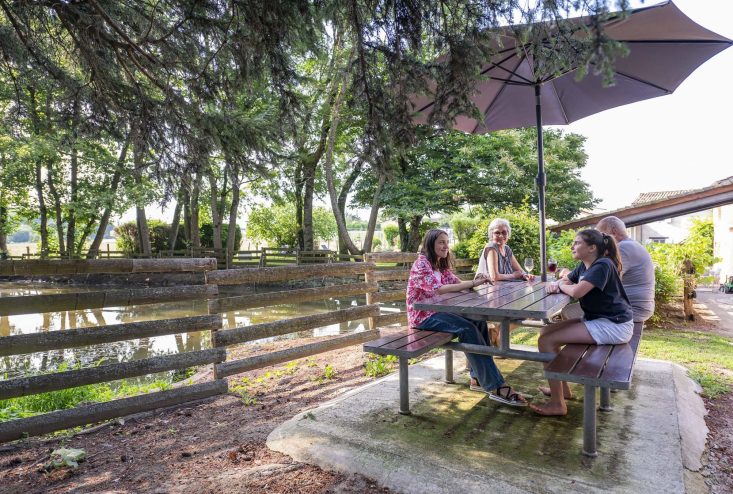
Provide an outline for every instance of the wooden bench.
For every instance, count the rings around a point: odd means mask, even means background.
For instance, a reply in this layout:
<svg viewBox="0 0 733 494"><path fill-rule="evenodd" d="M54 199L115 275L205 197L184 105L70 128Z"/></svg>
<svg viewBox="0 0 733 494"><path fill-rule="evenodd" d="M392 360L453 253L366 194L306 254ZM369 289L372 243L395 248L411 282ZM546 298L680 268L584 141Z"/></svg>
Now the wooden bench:
<svg viewBox="0 0 733 494"><path fill-rule="evenodd" d="M600 387L600 411L611 411L610 394L611 389L629 390L635 362L643 330L643 323L637 322L634 326L634 333L629 343L617 345L594 345L576 344L566 345L545 368L545 377L584 385L584 413L583 424L584 430L583 453L588 456L597 456L596 437L596 389Z"/></svg>
<svg viewBox="0 0 733 494"><path fill-rule="evenodd" d="M399 393L400 399L399 414L410 415L409 402L409 379L408 362L410 358L416 358L451 341L453 334L409 328L364 344L362 349L366 352L382 355L390 355L397 356L399 360ZM445 381L453 383L453 359L451 350L446 350Z"/></svg>

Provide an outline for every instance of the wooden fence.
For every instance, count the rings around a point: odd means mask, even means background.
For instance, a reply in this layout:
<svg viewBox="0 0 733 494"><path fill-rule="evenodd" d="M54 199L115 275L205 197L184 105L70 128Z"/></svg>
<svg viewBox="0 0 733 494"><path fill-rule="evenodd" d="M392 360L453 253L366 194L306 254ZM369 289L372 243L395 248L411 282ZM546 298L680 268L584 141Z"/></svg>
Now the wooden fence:
<svg viewBox="0 0 733 494"><path fill-rule="evenodd" d="M227 392L227 384L223 379L101 403L96 403L0 423L0 442L15 440L28 435L36 435L195 400ZM209 349L108 364L60 372L0 380L0 400L8 399L175 370L222 362L225 357L224 349ZM219 315L201 316L15 335L0 337L0 356L7 356L117 342L135 339L200 331L216 332L223 326ZM174 300L210 298L217 295L217 286L200 285L182 287L103 291L41 295L0 297L0 312L2 316L52 311L152 303ZM50 274L166 272L209 271L216 268L215 259L193 259L149 260L112 259L108 260L69 260L3 261L0 265L0 273L12 275L27 274Z"/></svg>
<svg viewBox="0 0 733 494"><path fill-rule="evenodd" d="M227 256L227 249L202 248L196 249L192 248L172 251L168 250L156 252L148 255L111 250L108 245L106 250L100 250L97 256L99 260L125 259L130 260L184 258L215 258L218 269L266 267L311 264L349 262L360 262L364 257L360 254L343 254L330 250L324 250L304 251L297 249L285 247L264 247L258 250L243 250L235 252L233 256ZM85 261L87 259L72 257L61 258L58 253L51 252L43 260ZM9 260L29 260L36 261L40 260L40 254L27 252L18 257L10 257ZM386 255L395 254L401 254L387 252Z"/></svg>
<svg viewBox="0 0 733 494"><path fill-rule="evenodd" d="M221 313L231 310L375 293L379 287L373 281L361 281L374 275L376 266L371 262L322 263L248 269L215 270L215 259L175 259L16 261L5 261L0 264L5 274L70 274L96 272L110 273L153 272L196 270L206 272L206 285L147 289L131 289L49 295L0 297L0 315L7 315L160 302L185 299L208 299L209 315L16 335L0 337L0 356L9 356L198 331L210 331L213 348L46 374L0 380L0 400L8 399L203 365L214 364L213 381L101 403L90 404L30 417L0 422L0 443L132 414L180 404L228 392L227 376L366 342L379 337L375 319L379 314L379 307L373 303L330 312L223 330ZM369 329L356 333L323 338L315 342L261 355L231 360L228 350L231 346L269 337L278 336L354 320L368 320ZM218 285L267 284L311 279L337 281L334 285L312 288L299 288L227 297L219 296Z"/></svg>

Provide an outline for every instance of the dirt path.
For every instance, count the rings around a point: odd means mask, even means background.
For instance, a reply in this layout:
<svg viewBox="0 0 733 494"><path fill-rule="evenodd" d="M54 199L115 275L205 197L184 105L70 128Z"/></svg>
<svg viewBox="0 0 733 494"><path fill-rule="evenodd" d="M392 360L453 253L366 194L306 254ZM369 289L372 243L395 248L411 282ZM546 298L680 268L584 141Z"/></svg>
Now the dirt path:
<svg viewBox="0 0 733 494"><path fill-rule="evenodd" d="M298 361L294 364L245 373L230 381L231 394L184 408L159 412L127 421L123 425L106 426L88 434L49 440L31 439L24 442L0 447L0 492L9 494L78 492L147 493L208 493L231 492L264 493L389 493L368 479L357 475L345 476L293 461L290 457L268 450L265 444L267 435L278 425L296 414L371 380L364 373L364 354L358 346ZM733 393L705 403L711 412L706 419L711 432L702 472L713 493L733 492ZM47 472L43 468L52 450L62 446L84 449L89 457L75 469L64 468ZM284 348L288 341L257 347L257 353Z"/></svg>

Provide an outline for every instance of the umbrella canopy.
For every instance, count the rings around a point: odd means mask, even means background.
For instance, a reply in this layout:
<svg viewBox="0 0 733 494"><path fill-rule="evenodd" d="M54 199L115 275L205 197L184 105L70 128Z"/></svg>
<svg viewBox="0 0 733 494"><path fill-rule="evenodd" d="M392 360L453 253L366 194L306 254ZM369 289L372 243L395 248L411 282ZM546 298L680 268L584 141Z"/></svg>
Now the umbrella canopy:
<svg viewBox="0 0 733 494"><path fill-rule="evenodd" d="M619 58L614 62L615 84L604 88L602 75L589 74L578 82L576 70L572 69L560 75L536 76L532 57L507 30L499 36L496 53L482 68L481 73L485 78L477 81L472 100L484 117L481 121L465 116L457 116L453 128L470 133L482 133L490 131L536 125L538 130L538 174L537 178L540 218L540 241L542 280L546 279L544 196L545 180L542 143L542 126L567 124L604 110L647 99L670 94L698 67L710 58L731 45L732 41L700 26L690 19L670 1L658 5L632 10L628 16L620 16L604 21L604 32L609 38L626 43L629 51L628 56ZM416 95L410 99L417 112L414 121L418 123L427 123L434 108L432 97L425 95ZM590 22L590 17L571 20L580 24Z"/></svg>

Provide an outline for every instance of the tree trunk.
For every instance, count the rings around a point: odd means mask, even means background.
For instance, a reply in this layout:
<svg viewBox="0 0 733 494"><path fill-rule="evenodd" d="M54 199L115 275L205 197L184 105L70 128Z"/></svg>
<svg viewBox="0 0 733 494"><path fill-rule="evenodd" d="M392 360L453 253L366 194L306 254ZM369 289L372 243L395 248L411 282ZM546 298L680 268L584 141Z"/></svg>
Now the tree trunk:
<svg viewBox="0 0 733 494"><path fill-rule="evenodd" d="M76 234L76 212L75 210L78 197L78 148L77 143L78 135L79 113L79 97L78 93L74 100L72 112L71 146L70 169L70 199L67 205L67 239L66 244L68 248L68 255L71 257L74 253L74 249Z"/></svg>
<svg viewBox="0 0 733 494"><path fill-rule="evenodd" d="M304 250L304 236L303 213L303 191L304 187L303 174L303 163L299 160L296 166L294 181L295 181L295 205L296 227L296 232L298 247L300 250Z"/></svg>
<svg viewBox="0 0 733 494"><path fill-rule="evenodd" d="M47 178L49 189L53 198L54 209L55 213L55 220L59 247L59 255L62 257L66 257L65 236L63 225L63 217L61 203L61 198L55 183L55 175L52 163L48 163L47 170Z"/></svg>
<svg viewBox="0 0 733 494"><path fill-rule="evenodd" d="M347 178L342 185L338 198L337 204L341 215L345 217L345 210L348 194L356 181L362 172L364 161L359 160L348 177ZM349 253L348 249L344 243L338 241L338 248L339 254L347 254Z"/></svg>
<svg viewBox="0 0 733 494"><path fill-rule="evenodd" d="M39 158L35 163L35 188L39 204L39 231L41 239L41 258L47 258L49 249L48 240L48 213L44 198L42 170L42 162ZM33 133L38 137L41 133L41 125L39 115L37 109L37 102L35 88L31 86L28 87L29 101L29 107Z"/></svg>
<svg viewBox="0 0 733 494"><path fill-rule="evenodd" d="M232 175L232 201L229 215L227 241L227 268L231 268L231 260L233 259L235 251L235 244L237 229L237 216L240 199L240 191L239 168L238 164L234 164L229 167Z"/></svg>
<svg viewBox="0 0 733 494"><path fill-rule="evenodd" d="M305 161L303 166L304 174L303 218L303 242L302 249L306 251L314 251L313 220L313 201L315 185L315 180L317 164L321 156L321 152L316 156L311 156Z"/></svg>
<svg viewBox="0 0 733 494"><path fill-rule="evenodd" d="M182 207L182 202L183 195L181 191L179 192L171 224L169 238L169 251L172 255L176 249L176 245L180 228L180 223Z"/></svg>
<svg viewBox="0 0 733 494"><path fill-rule="evenodd" d="M114 203L114 198L120 182L133 132L131 129L127 135L120 152L110 186L110 198L105 207L98 226L97 231L88 251L86 258L93 259L99 255L99 249L104 238L111 214Z"/></svg>
<svg viewBox="0 0 733 494"><path fill-rule="evenodd" d="M409 226L410 226L408 238L408 252L418 252L420 245L422 239L420 234L419 229L423 216L421 215L417 215L410 218Z"/></svg>
<svg viewBox="0 0 733 494"><path fill-rule="evenodd" d="M344 99L346 79L348 72L345 68L341 73L340 77L334 77L334 89L331 93L335 95L331 109L331 117L324 163L324 169L332 210L335 216L339 235L340 244L345 245L351 255L356 255L361 253L360 249L355 245L350 237L346 227L345 218L338 206L338 199L335 189L332 165L333 165L333 155L336 135L340 118L340 107Z"/></svg>
<svg viewBox="0 0 733 494"><path fill-rule="evenodd" d="M380 173L377 187L374 194L366 233L363 245L364 252L372 252L372 245L380 204L380 196L386 180L386 174Z"/></svg>
<svg viewBox="0 0 733 494"><path fill-rule="evenodd" d="M141 252L144 256L152 256L152 251L150 241L150 235L144 207L144 204L136 204L136 221L138 234L138 238ZM138 137L133 144L133 151L134 173L135 182L138 186L142 186L142 178L145 164L143 160L144 150L144 143Z"/></svg>
<svg viewBox="0 0 733 494"><path fill-rule="evenodd" d="M71 255L72 253L75 257L80 258L83 247L86 240L91 234L94 226L95 221L92 217L85 225L73 251L70 247L69 250Z"/></svg>
<svg viewBox="0 0 733 494"><path fill-rule="evenodd" d="M201 241L199 225L199 201L202 179L201 172L197 170L191 194L190 211L190 220L191 238L192 248L200 250L201 248Z"/></svg>
<svg viewBox="0 0 733 494"><path fill-rule="evenodd" d="M692 321L696 320L696 313L694 309L693 300L695 297L696 279L695 274L695 268L693 264L690 260L685 260L683 263L683 307L685 320Z"/></svg>
<svg viewBox="0 0 733 494"><path fill-rule="evenodd" d="M191 201L190 193L188 188L188 184L181 183L181 194L183 205L184 234L188 247L192 247L191 217L191 209L190 205Z"/></svg>
<svg viewBox="0 0 733 494"><path fill-rule="evenodd" d="M398 235L399 247L401 252L408 252L409 237L407 227L407 220L400 216L397 218L398 228Z"/></svg>
<svg viewBox="0 0 733 494"><path fill-rule="evenodd" d="M222 249L221 220L221 216L219 211L218 196L218 188L215 175L212 168L209 168L208 172L208 176L210 188L210 200L212 223L213 247L216 249Z"/></svg>
<svg viewBox="0 0 733 494"><path fill-rule="evenodd" d="M48 214L43 192L42 169L40 160L36 162L35 171L35 187L39 203L39 231L41 239L41 258L45 258L48 257L49 250L48 237Z"/></svg>
<svg viewBox="0 0 733 494"><path fill-rule="evenodd" d="M7 243L7 230L9 221L8 220L9 215L7 205L0 201L0 255L7 255L8 250Z"/></svg>

